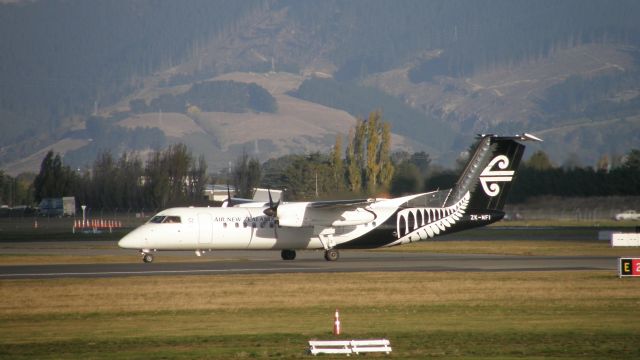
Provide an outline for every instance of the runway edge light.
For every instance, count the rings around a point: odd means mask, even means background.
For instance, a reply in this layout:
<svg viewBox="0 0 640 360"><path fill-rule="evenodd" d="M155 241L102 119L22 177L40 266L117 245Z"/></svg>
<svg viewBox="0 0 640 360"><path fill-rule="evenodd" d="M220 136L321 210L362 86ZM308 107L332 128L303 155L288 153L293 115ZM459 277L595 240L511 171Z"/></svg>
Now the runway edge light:
<svg viewBox="0 0 640 360"><path fill-rule="evenodd" d="M640 258L619 258L618 266L619 270L619 278L626 277L640 277Z"/></svg>

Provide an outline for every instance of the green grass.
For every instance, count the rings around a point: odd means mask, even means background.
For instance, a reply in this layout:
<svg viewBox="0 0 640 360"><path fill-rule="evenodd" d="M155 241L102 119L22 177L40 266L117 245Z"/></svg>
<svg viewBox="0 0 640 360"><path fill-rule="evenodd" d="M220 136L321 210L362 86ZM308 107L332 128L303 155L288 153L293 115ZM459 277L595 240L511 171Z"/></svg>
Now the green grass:
<svg viewBox="0 0 640 360"><path fill-rule="evenodd" d="M639 339L637 335L613 331L577 332L563 332L553 331L544 333L523 331L504 332L428 331L423 333L411 332L391 333L393 352L390 356L367 354L365 358L423 359L429 358L490 359L554 358L571 359L639 358L640 352L635 345ZM0 356L13 359L154 359L311 359L305 350L309 335L283 332L283 334L261 335L179 336L168 338L140 338L117 341L97 341L77 340L27 346L12 346L0 350ZM344 359L346 356L325 356L320 359ZM381 336L377 333L361 334L363 338Z"/></svg>
<svg viewBox="0 0 640 360"><path fill-rule="evenodd" d="M613 271L579 271L575 272L472 273L378 273L208 276L99 279L3 280L0 286L0 358L13 359L206 359L296 359L311 358L305 352L309 339L332 339L331 330L334 308L340 308L344 339L388 337L394 349L390 358L407 359L440 358L558 358L569 359L640 358L640 326L637 320L640 313L640 287L635 279L618 279ZM386 356L366 355L372 359ZM322 356L329 359L345 357Z"/></svg>

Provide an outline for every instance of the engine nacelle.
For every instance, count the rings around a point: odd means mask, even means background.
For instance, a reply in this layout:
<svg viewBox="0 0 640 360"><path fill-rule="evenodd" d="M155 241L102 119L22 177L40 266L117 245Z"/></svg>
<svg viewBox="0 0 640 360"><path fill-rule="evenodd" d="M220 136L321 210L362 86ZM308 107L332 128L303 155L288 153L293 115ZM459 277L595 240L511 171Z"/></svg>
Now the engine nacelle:
<svg viewBox="0 0 640 360"><path fill-rule="evenodd" d="M308 203L293 203L289 204L281 204L277 209L278 222L280 226L291 227L324 226L330 227L343 226L352 226L364 224L374 221L376 217L375 214L362 208L344 210L338 207L318 208L308 207Z"/></svg>

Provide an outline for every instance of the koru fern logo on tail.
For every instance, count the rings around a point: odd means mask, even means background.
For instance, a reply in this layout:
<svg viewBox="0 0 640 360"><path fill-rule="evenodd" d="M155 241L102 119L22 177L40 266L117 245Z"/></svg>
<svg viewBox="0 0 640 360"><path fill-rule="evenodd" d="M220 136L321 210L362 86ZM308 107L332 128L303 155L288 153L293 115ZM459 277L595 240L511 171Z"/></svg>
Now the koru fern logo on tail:
<svg viewBox="0 0 640 360"><path fill-rule="evenodd" d="M489 196L493 197L498 195L501 189L500 185L497 183L504 182L511 182L513 178L515 171L511 170L503 170L508 168L509 164L509 158L504 155L499 155L493 159L483 171L480 176L480 182L485 193ZM499 170L492 169L497 165Z"/></svg>

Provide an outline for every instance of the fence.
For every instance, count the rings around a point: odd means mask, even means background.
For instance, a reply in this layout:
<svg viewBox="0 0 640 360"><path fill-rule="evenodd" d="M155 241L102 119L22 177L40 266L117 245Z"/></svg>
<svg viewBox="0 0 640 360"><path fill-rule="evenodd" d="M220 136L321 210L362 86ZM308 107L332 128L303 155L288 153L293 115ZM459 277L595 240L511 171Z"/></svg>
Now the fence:
<svg viewBox="0 0 640 360"><path fill-rule="evenodd" d="M55 217L41 216L32 211L25 211L20 213L13 212L10 216L4 216L0 217L0 230L9 231L15 231L26 230L35 228L55 230L71 230L75 224L83 219L82 211L78 211L75 216L65 217ZM85 212L85 216L88 221L94 220L113 221L117 221L121 224L123 228L133 228L139 226L160 210L156 209L144 209L134 210L130 209L123 211L116 209L93 209L87 208Z"/></svg>

